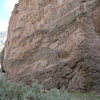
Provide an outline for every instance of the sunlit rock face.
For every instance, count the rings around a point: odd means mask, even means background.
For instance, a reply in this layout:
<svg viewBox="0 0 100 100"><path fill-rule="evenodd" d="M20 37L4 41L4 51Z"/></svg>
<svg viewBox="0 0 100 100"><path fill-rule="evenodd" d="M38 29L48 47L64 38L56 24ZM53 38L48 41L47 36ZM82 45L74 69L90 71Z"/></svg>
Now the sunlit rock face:
<svg viewBox="0 0 100 100"><path fill-rule="evenodd" d="M26 84L31 85L32 82L36 82L43 85L47 90L56 86L59 90L64 85L68 91L81 91L96 92L100 92L100 12L100 0L19 0L19 3L15 7L12 14L9 24L7 41L5 47L3 54L2 61L2 67L3 71L7 74L8 79L25 82Z"/></svg>

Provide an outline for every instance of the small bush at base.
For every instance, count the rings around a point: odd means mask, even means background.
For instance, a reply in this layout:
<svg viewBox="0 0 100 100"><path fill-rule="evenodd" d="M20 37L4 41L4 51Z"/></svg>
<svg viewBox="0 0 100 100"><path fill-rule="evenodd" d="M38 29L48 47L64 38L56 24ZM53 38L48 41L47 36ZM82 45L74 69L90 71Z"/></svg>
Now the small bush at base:
<svg viewBox="0 0 100 100"><path fill-rule="evenodd" d="M68 93L63 87L61 90L55 89L51 89L49 92L45 93L41 92L42 88L43 87L35 83L31 85L33 86L31 87L25 86L25 85L20 83L20 84L13 83L8 81L6 81L6 79L0 75L0 100L100 100L100 97L98 96L93 95L89 94L77 93Z"/></svg>

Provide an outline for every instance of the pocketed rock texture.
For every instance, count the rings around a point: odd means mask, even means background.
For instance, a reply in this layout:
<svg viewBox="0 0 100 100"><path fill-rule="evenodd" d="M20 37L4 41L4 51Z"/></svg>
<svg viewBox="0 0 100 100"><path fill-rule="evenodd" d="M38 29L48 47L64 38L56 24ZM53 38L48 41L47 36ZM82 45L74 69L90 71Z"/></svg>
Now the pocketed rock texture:
<svg viewBox="0 0 100 100"><path fill-rule="evenodd" d="M48 89L56 87L59 89L64 85L68 91L79 91L96 92L100 93L100 0L19 0L19 3L15 5L9 24L7 42L6 40L5 48L2 55L2 69L7 75L8 79L16 81L20 81L24 82L30 86L32 82L36 82L43 85L45 89Z"/></svg>

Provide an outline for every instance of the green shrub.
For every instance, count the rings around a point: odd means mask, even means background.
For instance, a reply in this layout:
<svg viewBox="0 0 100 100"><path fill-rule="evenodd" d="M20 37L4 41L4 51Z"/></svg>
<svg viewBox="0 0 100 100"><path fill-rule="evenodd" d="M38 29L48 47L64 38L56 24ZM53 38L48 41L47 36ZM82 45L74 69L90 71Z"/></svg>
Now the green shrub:
<svg viewBox="0 0 100 100"><path fill-rule="evenodd" d="M92 94L76 93L70 93L66 92L66 91L63 87L61 90L55 89L51 89L49 92L45 93L41 92L41 90L43 90L42 86L39 85L35 83L32 84L32 87L25 86L24 84L20 83L19 84L8 81L7 82L3 75L0 74L0 100L100 100L100 97L98 96L92 95Z"/></svg>

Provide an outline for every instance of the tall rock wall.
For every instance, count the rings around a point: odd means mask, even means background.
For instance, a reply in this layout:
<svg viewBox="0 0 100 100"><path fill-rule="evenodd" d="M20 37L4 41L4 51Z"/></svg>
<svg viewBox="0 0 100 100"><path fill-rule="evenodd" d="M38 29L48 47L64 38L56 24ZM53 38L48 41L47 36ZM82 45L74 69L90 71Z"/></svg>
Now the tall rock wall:
<svg viewBox="0 0 100 100"><path fill-rule="evenodd" d="M55 87L60 88L64 85L68 91L81 91L96 92L100 92L100 0L19 0L19 3L15 5L9 24L8 35L2 59L2 67L3 71L7 74L8 79L16 81L22 81L29 85L33 82L36 82L43 85L47 89Z"/></svg>

